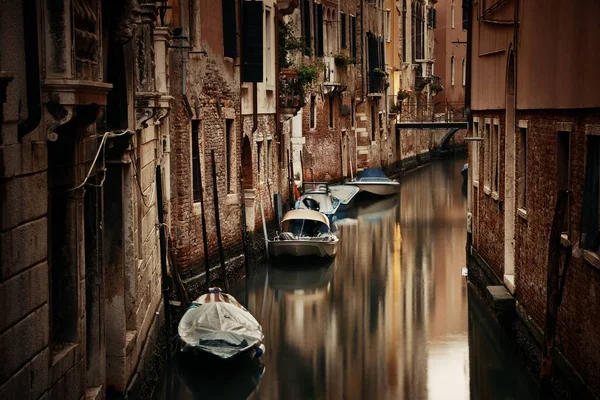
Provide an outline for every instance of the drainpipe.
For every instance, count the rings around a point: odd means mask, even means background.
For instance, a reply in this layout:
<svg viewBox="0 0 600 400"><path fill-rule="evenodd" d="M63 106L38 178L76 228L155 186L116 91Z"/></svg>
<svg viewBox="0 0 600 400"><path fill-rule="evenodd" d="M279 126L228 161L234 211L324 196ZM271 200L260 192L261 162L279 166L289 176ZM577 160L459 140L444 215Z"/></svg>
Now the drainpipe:
<svg viewBox="0 0 600 400"><path fill-rule="evenodd" d="M18 138L19 142L40 125L42 111L41 102L41 86L38 47L38 35L37 6L35 0L23 0L23 7L24 35L26 70L26 81L27 103L28 114L26 119L18 122Z"/></svg>

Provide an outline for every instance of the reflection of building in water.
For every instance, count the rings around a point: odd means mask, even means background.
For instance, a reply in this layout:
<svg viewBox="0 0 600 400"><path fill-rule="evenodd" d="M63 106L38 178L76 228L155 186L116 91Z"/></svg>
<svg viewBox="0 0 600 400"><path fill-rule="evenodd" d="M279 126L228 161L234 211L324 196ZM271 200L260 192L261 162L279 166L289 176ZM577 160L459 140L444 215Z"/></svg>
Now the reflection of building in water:
<svg viewBox="0 0 600 400"><path fill-rule="evenodd" d="M357 206L358 216L339 225L340 248L334 263L335 270L328 288L284 290L273 284L273 269L269 270L268 285L264 283L251 292L249 307L263 324L266 336L265 375L261 381L257 397L286 399L305 398L322 398L333 399L426 398L433 395L438 387L459 398L468 392L467 324L465 282L460 274L464 261L462 218L455 218L456 214L464 215L464 199L456 182L444 183L453 178L440 166L434 164L405 179L400 197ZM292 272L286 282L285 274L274 280L290 284ZM448 186L429 189L432 181ZM452 379L448 384L435 386L435 381ZM307 271L318 267L307 264Z"/></svg>

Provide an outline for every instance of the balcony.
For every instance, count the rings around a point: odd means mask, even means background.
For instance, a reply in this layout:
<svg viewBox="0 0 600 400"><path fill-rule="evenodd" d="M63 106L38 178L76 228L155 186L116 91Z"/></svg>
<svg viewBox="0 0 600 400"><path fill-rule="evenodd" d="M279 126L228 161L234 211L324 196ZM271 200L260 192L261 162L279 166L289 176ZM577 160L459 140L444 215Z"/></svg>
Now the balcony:
<svg viewBox="0 0 600 400"><path fill-rule="evenodd" d="M286 69L282 68L280 72L279 79L280 91L279 89L280 112L282 119L286 120L291 118L297 114L297 113L305 104L304 88L299 79L297 71L294 69Z"/></svg>
<svg viewBox="0 0 600 400"><path fill-rule="evenodd" d="M385 73L380 72L382 70L374 69L368 72L368 88L367 92L368 92L367 96L372 97L382 97L385 90L385 77L386 79Z"/></svg>

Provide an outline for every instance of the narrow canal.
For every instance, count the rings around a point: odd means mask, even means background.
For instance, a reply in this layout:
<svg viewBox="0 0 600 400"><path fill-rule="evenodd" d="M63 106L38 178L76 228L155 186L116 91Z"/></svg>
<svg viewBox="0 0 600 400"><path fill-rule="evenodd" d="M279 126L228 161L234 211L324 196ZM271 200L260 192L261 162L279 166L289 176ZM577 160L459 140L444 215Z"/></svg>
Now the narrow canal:
<svg viewBox="0 0 600 400"><path fill-rule="evenodd" d="M497 326L470 290L461 272L465 264L466 220L466 196L460 172L465 159L461 157L431 163L403 177L401 193L396 197L356 204L354 212L336 222L341 244L336 260L328 264L291 266L278 264L262 267L235 293L264 327L266 348L263 372L229 370L226 378L210 375L211 366L178 363L177 357L162 378L155 393L155 399L239 398L266 399L535 399L535 386Z"/></svg>

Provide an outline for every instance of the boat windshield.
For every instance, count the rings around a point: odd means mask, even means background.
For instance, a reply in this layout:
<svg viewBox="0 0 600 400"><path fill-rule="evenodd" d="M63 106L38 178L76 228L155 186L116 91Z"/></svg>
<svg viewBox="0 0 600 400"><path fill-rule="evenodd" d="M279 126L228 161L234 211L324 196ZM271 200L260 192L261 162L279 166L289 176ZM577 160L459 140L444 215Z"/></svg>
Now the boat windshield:
<svg viewBox="0 0 600 400"><path fill-rule="evenodd" d="M328 233L328 227L321 222L313 220L294 220L286 221L287 223L284 227L284 231L290 232L297 236L315 236L321 233Z"/></svg>
<svg viewBox="0 0 600 400"><path fill-rule="evenodd" d="M384 171L378 168L368 168L363 170L357 174L357 180L375 180L379 181L388 180L390 179L385 175Z"/></svg>

